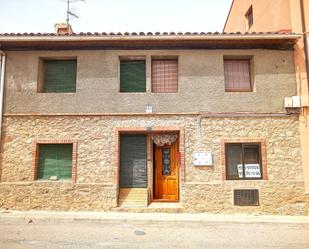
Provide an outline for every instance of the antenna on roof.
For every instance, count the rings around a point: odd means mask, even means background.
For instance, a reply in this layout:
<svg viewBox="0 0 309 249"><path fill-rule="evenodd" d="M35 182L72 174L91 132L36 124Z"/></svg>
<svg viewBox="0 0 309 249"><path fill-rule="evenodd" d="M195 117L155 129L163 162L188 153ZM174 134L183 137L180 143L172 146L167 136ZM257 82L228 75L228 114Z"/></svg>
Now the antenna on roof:
<svg viewBox="0 0 309 249"><path fill-rule="evenodd" d="M66 20L67 25L69 25L70 19L71 16L77 18L79 18L79 16L73 12L70 5L71 3L80 2L80 1L85 2L85 0L66 0L67 2Z"/></svg>

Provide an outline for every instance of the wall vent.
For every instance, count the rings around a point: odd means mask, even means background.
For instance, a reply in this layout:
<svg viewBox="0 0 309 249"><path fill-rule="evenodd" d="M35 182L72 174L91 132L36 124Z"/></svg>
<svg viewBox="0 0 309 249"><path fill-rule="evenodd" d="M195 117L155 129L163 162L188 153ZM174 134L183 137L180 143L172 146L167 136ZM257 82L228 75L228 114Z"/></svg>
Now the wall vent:
<svg viewBox="0 0 309 249"><path fill-rule="evenodd" d="M258 206L259 204L259 190L257 189L234 189L234 205L241 206Z"/></svg>

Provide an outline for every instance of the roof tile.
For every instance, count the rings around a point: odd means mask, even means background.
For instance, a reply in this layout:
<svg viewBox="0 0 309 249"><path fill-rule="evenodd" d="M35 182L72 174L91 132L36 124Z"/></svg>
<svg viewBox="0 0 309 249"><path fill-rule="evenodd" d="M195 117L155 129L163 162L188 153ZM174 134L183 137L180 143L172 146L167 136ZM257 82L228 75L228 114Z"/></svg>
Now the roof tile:
<svg viewBox="0 0 309 249"><path fill-rule="evenodd" d="M0 36L116 36L114 35L121 36L173 36L178 35L176 36L191 35L197 35L201 36L210 35L245 35L277 35L275 34L282 35L295 35L298 33L288 32L247 32L243 33L238 31L236 32L228 32L230 33L224 32L176 32L173 31L169 32L115 32L108 32L110 33L104 32L83 32L68 34L45 33L37 32L39 33L32 33L34 32L26 33L28 32L23 33L17 32L19 33L0 33Z"/></svg>

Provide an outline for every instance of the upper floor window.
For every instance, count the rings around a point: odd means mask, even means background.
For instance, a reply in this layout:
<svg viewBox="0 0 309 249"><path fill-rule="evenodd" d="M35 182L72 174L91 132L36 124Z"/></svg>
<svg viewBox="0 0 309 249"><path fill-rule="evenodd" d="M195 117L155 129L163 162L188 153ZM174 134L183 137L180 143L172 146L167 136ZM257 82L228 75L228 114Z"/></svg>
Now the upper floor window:
<svg viewBox="0 0 309 249"><path fill-rule="evenodd" d="M174 93L178 91L178 60L176 59L153 59L152 61L151 72L152 72L151 76L152 92L157 93Z"/></svg>
<svg viewBox="0 0 309 249"><path fill-rule="evenodd" d="M250 70L250 59L224 59L224 69L225 87L225 91L230 92L241 92L252 91L251 77Z"/></svg>
<svg viewBox="0 0 309 249"><path fill-rule="evenodd" d="M40 62L40 77L38 89L39 92L52 93L76 92L76 83L77 63L76 59L57 60L51 59L42 59Z"/></svg>
<svg viewBox="0 0 309 249"><path fill-rule="evenodd" d="M247 28L250 29L253 24L253 11L252 4L247 11L245 15L245 16L247 23Z"/></svg>
<svg viewBox="0 0 309 249"><path fill-rule="evenodd" d="M146 92L146 60L137 59L135 60L121 60L120 63L120 92Z"/></svg>
<svg viewBox="0 0 309 249"><path fill-rule="evenodd" d="M261 143L225 143L226 163L226 177L228 180L253 179L262 179L262 174L261 151Z"/></svg>

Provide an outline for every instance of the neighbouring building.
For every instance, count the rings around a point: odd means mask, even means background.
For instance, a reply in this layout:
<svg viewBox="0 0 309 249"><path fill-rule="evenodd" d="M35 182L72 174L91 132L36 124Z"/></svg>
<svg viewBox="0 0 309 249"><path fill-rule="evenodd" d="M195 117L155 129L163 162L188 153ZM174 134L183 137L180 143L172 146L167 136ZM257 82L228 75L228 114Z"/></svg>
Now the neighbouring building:
<svg viewBox="0 0 309 249"><path fill-rule="evenodd" d="M225 32L272 32L293 32L302 34L302 38L295 45L295 69L297 85L297 93L301 98L302 111L300 115L300 127L302 150L302 161L304 169L304 172L306 191L309 195L309 127L308 123L309 117L309 103L308 90L309 80L308 76L309 70L309 52L308 48L309 44L308 36L309 20L309 0L233 0L226 22L224 29Z"/></svg>
<svg viewBox="0 0 309 249"><path fill-rule="evenodd" d="M294 44L300 39L300 35L292 33L226 34L215 33L111 33L27 34L0 34L2 66L3 114L1 140L0 208L18 209L83 210L115 210L187 212L238 213L300 215L308 215L308 197L305 192L301 153L301 143L297 107L292 111L284 107L284 98L297 95L293 49Z"/></svg>

